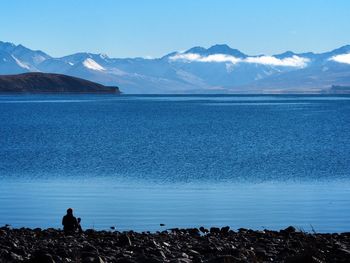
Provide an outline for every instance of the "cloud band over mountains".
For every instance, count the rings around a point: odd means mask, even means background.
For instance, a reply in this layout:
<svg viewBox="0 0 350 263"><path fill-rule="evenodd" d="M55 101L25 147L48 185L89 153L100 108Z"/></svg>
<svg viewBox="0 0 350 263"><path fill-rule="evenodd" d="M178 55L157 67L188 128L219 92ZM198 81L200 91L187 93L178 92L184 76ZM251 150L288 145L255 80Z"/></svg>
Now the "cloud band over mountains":
<svg viewBox="0 0 350 263"><path fill-rule="evenodd" d="M330 60L340 63L350 64L350 53L346 53L348 54L343 54L334 56L330 58Z"/></svg>
<svg viewBox="0 0 350 263"><path fill-rule="evenodd" d="M304 68L310 60L306 58L295 55L281 59L273 56L258 56L254 57L238 58L230 55L222 54L216 54L205 56L193 53L180 53L170 57L169 59L173 61L180 60L186 62L207 62L230 63L234 64L241 63L246 63L268 65L272 66L291 67Z"/></svg>

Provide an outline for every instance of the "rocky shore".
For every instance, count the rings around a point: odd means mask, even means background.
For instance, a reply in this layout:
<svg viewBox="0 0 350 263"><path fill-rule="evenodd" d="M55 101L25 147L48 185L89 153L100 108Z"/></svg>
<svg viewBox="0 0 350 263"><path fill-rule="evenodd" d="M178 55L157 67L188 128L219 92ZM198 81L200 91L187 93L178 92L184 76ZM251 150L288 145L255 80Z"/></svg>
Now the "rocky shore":
<svg viewBox="0 0 350 263"><path fill-rule="evenodd" d="M206 229L202 227L189 229L174 229L153 233L146 232L138 233L131 231L126 232L86 230L81 234L70 236L65 235L61 230L53 229L13 229L3 226L0 230L0 262L31 262L35 263L70 262L116 262L121 263L144 262L156 263L161 262L220 262L224 263L241 262L350 262L350 233L334 234L313 234L297 231L292 227L279 231L257 231L242 229L235 231L231 230L227 227Z"/></svg>

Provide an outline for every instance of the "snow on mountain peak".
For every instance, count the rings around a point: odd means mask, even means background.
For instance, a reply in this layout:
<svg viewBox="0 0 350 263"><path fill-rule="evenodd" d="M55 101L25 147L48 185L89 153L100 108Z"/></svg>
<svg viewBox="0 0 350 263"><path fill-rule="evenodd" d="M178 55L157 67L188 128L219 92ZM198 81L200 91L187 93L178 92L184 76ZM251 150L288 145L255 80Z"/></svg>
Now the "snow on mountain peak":
<svg viewBox="0 0 350 263"><path fill-rule="evenodd" d="M10 56L16 61L17 65L25 69L30 70L30 67L24 63L22 62L14 56L12 55Z"/></svg>
<svg viewBox="0 0 350 263"><path fill-rule="evenodd" d="M83 61L83 65L87 68L92 69L90 70L102 71L106 69L97 63L97 62L90 58L88 58Z"/></svg>

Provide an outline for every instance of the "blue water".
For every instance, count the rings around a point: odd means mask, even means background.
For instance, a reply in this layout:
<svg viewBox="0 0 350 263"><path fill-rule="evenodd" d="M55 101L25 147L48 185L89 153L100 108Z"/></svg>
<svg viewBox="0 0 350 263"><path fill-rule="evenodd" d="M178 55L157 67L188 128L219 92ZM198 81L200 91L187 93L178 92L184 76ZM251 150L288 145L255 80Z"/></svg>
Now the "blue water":
<svg viewBox="0 0 350 263"><path fill-rule="evenodd" d="M277 229L291 225L310 231L312 227L319 232L350 231L350 96L195 96L184 96L30 95L0 95L0 226L7 223L14 226L47 227L60 227L60 220L67 207L73 207L77 216L82 216L84 228L108 229L112 225L121 230L129 229L154 231L164 229L158 225L163 222L167 227L218 226L229 225L234 228L244 227L258 229L268 228Z"/></svg>

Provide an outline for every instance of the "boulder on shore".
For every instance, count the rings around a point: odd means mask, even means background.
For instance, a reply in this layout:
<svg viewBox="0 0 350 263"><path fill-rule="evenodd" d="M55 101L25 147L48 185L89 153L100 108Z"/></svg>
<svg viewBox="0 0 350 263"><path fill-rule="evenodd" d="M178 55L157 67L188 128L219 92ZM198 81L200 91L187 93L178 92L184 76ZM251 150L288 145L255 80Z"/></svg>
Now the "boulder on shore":
<svg viewBox="0 0 350 263"><path fill-rule="evenodd" d="M0 262L41 262L45 263L74 262L96 262L100 263L109 262L190 262L316 262L349 262L350 256L350 233L334 234L311 234L298 231L294 228L290 227L281 231L254 231L249 229L237 231L229 230L229 227L217 228L212 228L210 232L203 228L179 229L154 233L146 232L139 233L135 232L101 231L88 230L76 235L65 235L62 230L50 229L43 230L39 229L32 230L27 228L13 229L3 226L0 230Z"/></svg>

